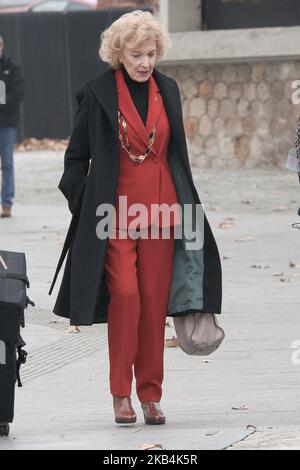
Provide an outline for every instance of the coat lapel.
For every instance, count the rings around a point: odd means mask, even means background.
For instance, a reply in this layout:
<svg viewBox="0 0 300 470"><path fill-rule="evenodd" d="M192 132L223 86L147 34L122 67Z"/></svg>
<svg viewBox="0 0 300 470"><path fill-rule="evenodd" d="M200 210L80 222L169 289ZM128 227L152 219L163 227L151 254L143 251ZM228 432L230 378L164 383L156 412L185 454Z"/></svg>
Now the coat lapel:
<svg viewBox="0 0 300 470"><path fill-rule="evenodd" d="M180 133L181 123L180 119L182 118L179 112L181 108L180 96L177 96L176 89L172 81L166 76L155 69L154 68L153 75L155 80L160 90L161 95L168 118L171 130L171 134L176 143L179 148L181 147L181 135Z"/></svg>
<svg viewBox="0 0 300 470"><path fill-rule="evenodd" d="M116 138L119 139L119 135L118 112L117 114L118 106L118 99L116 82L114 78L114 68L109 68L106 72L99 76L89 81L88 83L92 89L94 94L98 101L105 111L111 123L112 127L114 133Z"/></svg>
<svg viewBox="0 0 300 470"><path fill-rule="evenodd" d="M157 96L158 100L161 100L157 108L159 114L163 102L169 121L172 135L178 147L182 149L182 131L180 122L181 116L178 110L180 107L180 98L177 94L176 89L171 80L166 76L158 71L154 67L153 74L154 80L150 82L150 88L148 110L155 104L153 97ZM116 80L114 75L115 71L111 66L108 70L101 75L89 81L89 84L93 91L99 103L105 111L110 121L116 138L119 139L118 106L118 93ZM134 109L135 120L138 124L138 128L144 142L148 143L150 133L156 118L156 113L148 112L148 116L146 125L146 129L137 111ZM126 113L126 108L122 110ZM158 87L158 92L156 86L155 81ZM126 86L127 94L129 92Z"/></svg>
<svg viewBox="0 0 300 470"><path fill-rule="evenodd" d="M139 140L147 147L149 142L149 136L154 125L157 121L162 108L162 99L158 88L152 76L149 79L148 102L148 113L147 115L146 128L134 104L124 78L121 70L117 70L115 74L117 83L118 101L120 110L128 124L129 124Z"/></svg>

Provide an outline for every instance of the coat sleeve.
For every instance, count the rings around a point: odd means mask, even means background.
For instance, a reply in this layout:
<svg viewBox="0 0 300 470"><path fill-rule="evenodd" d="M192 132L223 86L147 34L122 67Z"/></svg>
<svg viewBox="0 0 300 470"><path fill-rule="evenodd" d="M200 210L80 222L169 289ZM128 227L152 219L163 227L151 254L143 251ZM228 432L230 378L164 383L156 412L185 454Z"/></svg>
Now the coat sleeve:
<svg viewBox="0 0 300 470"><path fill-rule="evenodd" d="M76 99L78 104L68 145L64 157L64 171L58 186L60 190L67 199L70 211L73 215L80 201L84 189L89 166L90 156L89 133L88 125L89 113L89 107L90 97L87 85L83 85L77 90Z"/></svg>
<svg viewBox="0 0 300 470"><path fill-rule="evenodd" d="M5 111L10 111L15 109L20 103L23 100L25 91L25 80L22 71L21 67L15 64L12 70L12 78L7 86L6 93L6 103L0 106Z"/></svg>

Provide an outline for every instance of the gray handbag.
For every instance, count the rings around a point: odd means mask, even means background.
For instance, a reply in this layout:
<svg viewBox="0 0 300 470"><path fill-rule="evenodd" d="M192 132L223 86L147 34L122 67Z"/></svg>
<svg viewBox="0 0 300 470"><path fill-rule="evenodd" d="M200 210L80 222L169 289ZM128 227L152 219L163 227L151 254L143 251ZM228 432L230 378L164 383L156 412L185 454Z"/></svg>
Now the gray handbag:
<svg viewBox="0 0 300 470"><path fill-rule="evenodd" d="M179 343L179 345L184 352L190 355L194 355L207 356L214 352L222 343L225 337L225 331L217 324L216 315L209 313L192 313L186 315L174 317L173 318L174 325Z"/></svg>

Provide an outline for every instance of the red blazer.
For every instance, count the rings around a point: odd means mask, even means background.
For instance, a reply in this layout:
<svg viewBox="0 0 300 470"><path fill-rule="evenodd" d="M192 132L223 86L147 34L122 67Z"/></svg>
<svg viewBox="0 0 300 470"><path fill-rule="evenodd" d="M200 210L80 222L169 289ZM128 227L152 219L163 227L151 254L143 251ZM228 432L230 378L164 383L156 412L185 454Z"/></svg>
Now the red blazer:
<svg viewBox="0 0 300 470"><path fill-rule="evenodd" d="M115 73L118 97L118 105L127 122L127 133L132 153L137 156L145 154L153 124L156 123L156 132L154 144L150 153L142 163L134 164L120 143L120 168L116 200L116 226L113 222L113 227L124 228L125 220L128 224L139 215L139 211L134 215L127 216L127 212L131 204L138 203L144 204L147 208L148 213L147 220L141 220L138 226L143 228L153 224L160 227L169 226L180 223L180 211L177 206L175 213L171 212L170 221L163 221L160 212L159 221L157 208L151 218L151 204L159 204L164 203L171 205L178 202L174 183L167 159L167 153L170 136L170 127L161 95L157 84L152 75L149 79L148 100L148 111L146 128L133 102L121 70L117 69ZM127 209L119 207L119 195L127 195ZM124 142L126 142L123 126L119 125L122 133ZM119 213L121 213L122 219L119 223Z"/></svg>

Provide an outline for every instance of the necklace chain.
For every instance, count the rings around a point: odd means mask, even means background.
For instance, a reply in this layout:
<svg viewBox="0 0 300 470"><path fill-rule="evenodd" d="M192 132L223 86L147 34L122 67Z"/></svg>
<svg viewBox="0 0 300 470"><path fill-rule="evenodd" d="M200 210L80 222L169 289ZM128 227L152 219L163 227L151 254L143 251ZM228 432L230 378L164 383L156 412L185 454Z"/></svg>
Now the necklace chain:
<svg viewBox="0 0 300 470"><path fill-rule="evenodd" d="M128 155L132 160L134 164L138 164L143 162L151 152L155 139L156 130L156 126L154 125L149 137L149 142L145 153L146 154L137 156L132 153L127 133L127 124L125 118L122 113L118 110L118 116L119 124L123 127L126 140L126 145L124 142L120 127L119 128L119 139L121 143L122 146Z"/></svg>

